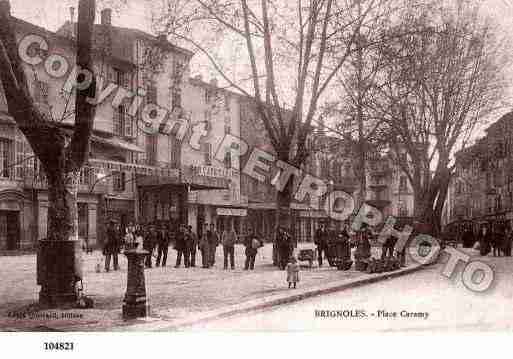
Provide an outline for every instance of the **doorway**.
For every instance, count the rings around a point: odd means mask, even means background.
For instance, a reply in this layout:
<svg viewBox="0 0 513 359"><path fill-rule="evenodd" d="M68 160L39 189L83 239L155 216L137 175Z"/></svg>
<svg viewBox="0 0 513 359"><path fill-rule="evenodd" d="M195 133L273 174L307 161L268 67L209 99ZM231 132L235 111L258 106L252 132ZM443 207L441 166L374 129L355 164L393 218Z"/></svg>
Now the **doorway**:
<svg viewBox="0 0 513 359"><path fill-rule="evenodd" d="M0 240L1 248L5 250L15 250L19 249L19 236L20 232L19 227L19 211L0 211Z"/></svg>

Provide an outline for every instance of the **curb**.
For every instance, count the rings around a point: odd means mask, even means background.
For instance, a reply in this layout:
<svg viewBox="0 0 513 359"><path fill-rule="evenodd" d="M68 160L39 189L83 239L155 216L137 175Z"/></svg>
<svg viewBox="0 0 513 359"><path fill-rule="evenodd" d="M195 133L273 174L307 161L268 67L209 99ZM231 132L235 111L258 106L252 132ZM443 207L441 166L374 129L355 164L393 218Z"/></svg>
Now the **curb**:
<svg viewBox="0 0 513 359"><path fill-rule="evenodd" d="M334 282L325 285L307 288L298 293L293 295L285 294L279 294L250 301L226 307L211 311L204 312L190 318L176 321L158 320L151 322L124 325L111 329L115 331L179 331L191 326L233 316L240 314L258 311L275 306L297 302L305 299L358 287L363 285L370 284L389 279L416 272L430 265L428 264L409 267L395 271L378 274L368 274L363 278L359 278L341 283Z"/></svg>

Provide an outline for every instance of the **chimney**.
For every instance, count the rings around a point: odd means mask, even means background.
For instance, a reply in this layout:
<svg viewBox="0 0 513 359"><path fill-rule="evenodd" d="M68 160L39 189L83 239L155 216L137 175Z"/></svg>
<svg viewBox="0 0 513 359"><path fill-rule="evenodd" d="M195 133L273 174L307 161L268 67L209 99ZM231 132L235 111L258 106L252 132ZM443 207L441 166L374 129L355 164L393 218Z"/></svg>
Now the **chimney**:
<svg viewBox="0 0 513 359"><path fill-rule="evenodd" d="M112 20L112 10L109 8L107 8L101 11L101 25L110 26L112 25L111 18Z"/></svg>
<svg viewBox="0 0 513 359"><path fill-rule="evenodd" d="M167 35L165 34L159 34L157 37L157 41L160 43L166 43L167 41Z"/></svg>
<svg viewBox="0 0 513 359"><path fill-rule="evenodd" d="M217 78L213 77L215 78L212 78L210 81L210 85L214 87L218 87L218 82Z"/></svg>
<svg viewBox="0 0 513 359"><path fill-rule="evenodd" d="M195 76L194 79L198 81L203 81L203 78L201 74L199 74Z"/></svg>

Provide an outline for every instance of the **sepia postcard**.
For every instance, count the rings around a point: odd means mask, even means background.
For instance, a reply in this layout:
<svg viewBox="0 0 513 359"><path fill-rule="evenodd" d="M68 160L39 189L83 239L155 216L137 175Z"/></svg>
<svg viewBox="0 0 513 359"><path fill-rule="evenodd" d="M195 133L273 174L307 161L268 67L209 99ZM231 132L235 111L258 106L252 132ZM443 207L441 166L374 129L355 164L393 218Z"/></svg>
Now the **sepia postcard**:
<svg viewBox="0 0 513 359"><path fill-rule="evenodd" d="M0 266L0 331L5 333L232 332L297 332L394 333L511 331L513 318L509 305L513 295L513 112L511 104L513 0L61 0L0 0ZM43 352L71 352L76 349L73 340L44 341Z"/></svg>

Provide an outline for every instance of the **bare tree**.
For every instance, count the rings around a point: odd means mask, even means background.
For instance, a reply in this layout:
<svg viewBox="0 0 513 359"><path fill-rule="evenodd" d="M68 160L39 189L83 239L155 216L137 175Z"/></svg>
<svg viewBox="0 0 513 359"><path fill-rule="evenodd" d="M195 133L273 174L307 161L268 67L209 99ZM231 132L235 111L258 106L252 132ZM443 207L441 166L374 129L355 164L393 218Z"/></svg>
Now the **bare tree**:
<svg viewBox="0 0 513 359"><path fill-rule="evenodd" d="M15 25L10 13L10 4L8 0L1 0L0 5L0 20L2 24L0 31L0 76L4 90L9 112L26 138L43 167L48 183L49 202L48 215L48 238L40 243L40 255L38 265L38 278L41 285L40 302L50 305L56 305L75 300L75 285L80 273L77 257L80 253L77 234L77 206L76 202L78 179L81 168L88 160L91 135L96 108L85 100L89 97L95 98L96 83L93 70L92 53L92 42L95 13L95 0L80 0L78 12L77 50L76 62L82 69L89 69L92 75L91 85L84 89L76 89L75 114L75 125L71 140L67 140L59 125L38 109L30 95L26 71L18 53Z"/></svg>
<svg viewBox="0 0 513 359"><path fill-rule="evenodd" d="M414 215L422 223L430 225L435 234L440 228L441 215L452 170L452 155L457 148L465 146L484 119L498 108L505 89L503 70L508 59L489 22L479 16L478 8L466 1L459 1L454 5L441 5L433 1L423 6L421 11L404 11L398 23L389 29L394 41L384 42L381 51L386 63L380 73L375 100L372 105L378 116L385 120L389 131L388 143L393 151L393 158L407 176L413 188L415 204ZM410 31L410 36L393 37L394 33L404 33Z"/></svg>
<svg viewBox="0 0 513 359"><path fill-rule="evenodd" d="M191 45L200 53L209 59L212 65L227 83L250 99L264 125L268 137L276 152L278 159L300 168L310 154L305 143L318 114L317 109L325 94L329 92L332 80L344 65L352 51L359 30L365 23L374 19L384 1L376 0L347 1L327 0L290 1L284 2L265 0L241 0L236 2L217 0L196 0L185 16L183 6L177 16L176 1L166 0L163 9L170 10L156 18L155 22L161 30L175 38ZM229 39L232 44L238 41L244 45L247 68L252 84L251 90L236 81L229 70L223 66L216 52L200 38L186 31L192 27L191 23L201 23L220 39ZM283 191L278 193L279 221L291 222L289 217L293 179L291 178Z"/></svg>

